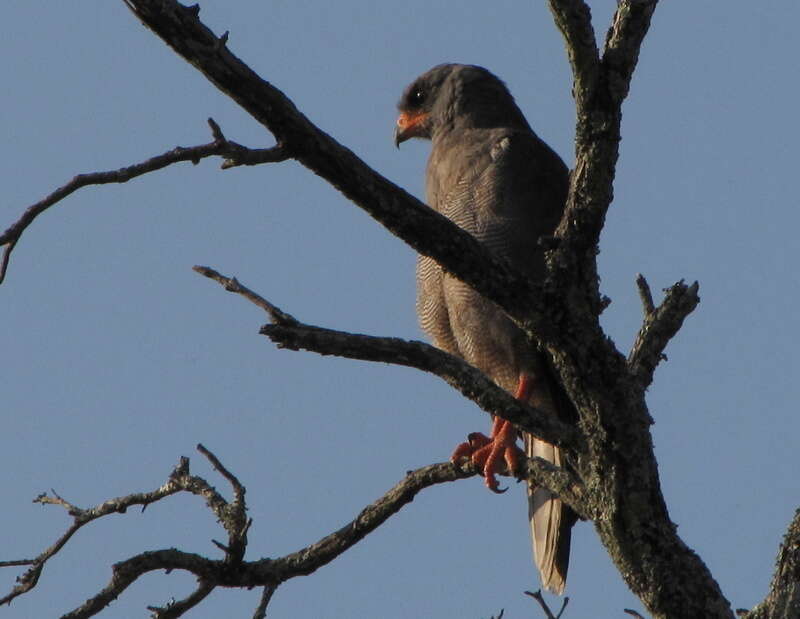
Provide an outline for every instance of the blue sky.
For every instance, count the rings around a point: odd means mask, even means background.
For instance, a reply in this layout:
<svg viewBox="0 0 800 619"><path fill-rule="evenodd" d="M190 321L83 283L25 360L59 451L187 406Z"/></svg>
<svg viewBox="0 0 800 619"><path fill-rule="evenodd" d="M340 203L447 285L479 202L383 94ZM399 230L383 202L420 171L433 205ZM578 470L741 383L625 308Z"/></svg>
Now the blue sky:
<svg viewBox="0 0 800 619"><path fill-rule="evenodd" d="M414 252L296 162L220 172L218 160L179 165L123 185L83 189L41 216L19 243L0 295L3 413L0 524L3 560L36 555L68 527L65 510L30 504L35 495L52 488L80 507L161 485L181 454L191 456L194 472L228 491L193 446L202 441L247 485L252 526L248 558L284 555L338 528L414 468L445 459L467 432L488 428L487 416L439 380L408 369L277 350L256 332L265 318L256 308L191 272L192 264L207 264L242 281L305 322L365 333L421 338L414 315ZM701 304L669 347L648 399L664 493L682 538L705 559L735 607L753 606L766 592L779 542L800 499L797 471L798 324L796 149L798 96L795 27L800 15L796 1L777 0L768 4L664 2L657 10L626 105L618 177L599 256L603 292L613 300L602 322L621 350L628 351L642 318L634 278L641 271L655 292L681 278L700 281ZM397 98L405 85L432 65L451 60L485 65L505 80L536 131L571 164L574 115L564 46L544 2L448 3L290 2L204 2L200 18L216 32L230 31L229 47L263 77L282 89L308 117L392 180L421 197L428 144L412 142L397 151L391 140ZM174 147L209 141L205 118L213 116L231 139L256 147L272 145L272 137L136 21L121 2L60 3L8 2L2 52L2 225L77 173L125 166ZM270 605L270 617L488 617L503 608L508 619L541 615L522 591L539 587L530 556L523 488L496 498L475 479L429 490L331 566L281 586ZM47 567L36 589L0 611L7 617L50 617L69 611L106 584L112 563L143 550L173 546L214 557L221 530L198 498L183 495L86 526ZM569 581L570 617L615 617L641 604L627 590L588 523L575 528ZM191 577L153 574L128 589L103 617L147 616L145 608L191 592ZM215 591L191 617L250 616L258 592ZM601 41L615 2L590 2ZM20 570L3 568L0 583L7 592Z"/></svg>

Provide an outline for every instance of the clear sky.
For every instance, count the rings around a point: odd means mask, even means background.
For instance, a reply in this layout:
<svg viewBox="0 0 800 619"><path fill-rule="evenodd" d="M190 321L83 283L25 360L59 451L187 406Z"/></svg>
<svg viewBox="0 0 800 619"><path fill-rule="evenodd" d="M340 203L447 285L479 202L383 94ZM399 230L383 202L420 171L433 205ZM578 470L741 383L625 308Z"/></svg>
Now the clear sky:
<svg viewBox="0 0 800 619"><path fill-rule="evenodd" d="M70 523L64 509L30 503L50 487L80 507L161 485L181 454L192 457L193 470L227 493L228 488L193 448L202 441L247 485L252 526L248 558L284 555L340 527L414 468L444 460L469 431L488 429L488 417L438 379L407 369L278 350L256 332L266 318L255 307L190 271L193 264L207 264L246 283L305 322L364 333L420 338L414 314L414 252L295 162L220 172L218 160L182 164L123 185L83 189L45 214L24 234L0 292L2 560L35 556ZM663 2L656 12L625 107L619 171L599 257L603 292L613 300L602 322L620 349L627 353L642 318L634 278L641 271L656 292L682 278L700 281L701 304L672 343L648 396L665 498L683 539L704 558L735 607L749 607L765 596L780 538L800 501L797 467L798 402L797 151L798 72L795 28L800 16L797 0L765 2ZM391 140L397 97L408 82L432 65L449 61L483 64L505 80L535 130L571 164L574 113L564 46L544 2L317 2L209 1L202 3L201 19L218 33L230 30L229 48L287 94L309 118L391 179L421 197L428 144L408 142L397 152ZM230 138L255 147L272 145L272 137L139 23L120 2L28 2L6 2L0 64L2 145L0 227L76 173L118 168L170 149L209 141L205 118L214 117ZM330 566L281 586L270 605L270 617L488 617L504 607L506 619L542 616L522 591L539 587L530 556L523 489L493 497L474 479L424 491L412 504ZM143 550L173 547L218 558L211 540L225 538L201 500L187 494L85 527L45 569L37 588L0 611L2 617L52 617L76 607L108 582L111 564ZM627 590L588 523L575 527L568 589L571 617L622 617L624 608L643 608ZM185 575L156 573L131 586L103 617L147 617L146 608L189 594L194 581ZM190 617L250 617L259 593L216 590ZM601 42L615 2L591 2ZM22 570L6 567L0 573L3 595Z"/></svg>

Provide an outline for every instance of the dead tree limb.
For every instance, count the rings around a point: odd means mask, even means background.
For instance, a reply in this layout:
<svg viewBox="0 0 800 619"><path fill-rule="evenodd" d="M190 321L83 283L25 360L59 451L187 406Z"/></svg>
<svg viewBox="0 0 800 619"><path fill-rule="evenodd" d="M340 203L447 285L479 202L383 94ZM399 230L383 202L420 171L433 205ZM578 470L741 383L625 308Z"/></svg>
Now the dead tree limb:
<svg viewBox="0 0 800 619"><path fill-rule="evenodd" d="M0 285L5 278L11 255L22 235L38 216L79 189L88 186L127 182L142 175L162 169L173 164L187 161L197 164L200 160L212 156L220 156L224 158L223 169L244 165L279 162L287 159L288 155L284 147L279 144L271 148L259 149L251 149L226 139L216 121L209 117L208 121L214 140L209 143L191 147L178 147L140 162L115 170L79 174L41 200L28 207L19 218L0 235L0 247L4 247L2 259L0 259Z"/></svg>

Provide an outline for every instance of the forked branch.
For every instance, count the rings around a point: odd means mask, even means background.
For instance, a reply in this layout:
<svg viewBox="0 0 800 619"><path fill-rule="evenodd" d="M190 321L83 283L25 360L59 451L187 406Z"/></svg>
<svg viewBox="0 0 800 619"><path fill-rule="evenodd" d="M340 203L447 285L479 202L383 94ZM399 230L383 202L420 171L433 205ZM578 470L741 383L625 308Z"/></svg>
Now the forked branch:
<svg viewBox="0 0 800 619"><path fill-rule="evenodd" d="M687 287L682 280L665 290L666 294L662 304L655 308L649 286L643 276L639 274L636 279L643 305L644 320L628 358L628 369L643 391L651 384L656 367L665 357L663 350L681 327L686 317L695 309L700 299L698 294L699 284L695 282Z"/></svg>
<svg viewBox="0 0 800 619"><path fill-rule="evenodd" d="M0 600L0 604L5 604L34 588L47 561L61 550L77 530L95 520L114 513L124 513L132 506L146 506L178 492L188 492L202 497L229 534L228 546L217 543L225 552L224 559L212 559L172 548L141 553L113 565L111 579L103 589L64 617L75 619L95 616L142 575L158 570L184 570L198 577L198 587L184 599L162 606L148 607L160 619L180 616L198 604L216 587L265 587L254 617L264 617L268 603L278 585L294 577L310 574L342 554L391 517L423 490L434 485L472 477L478 473L470 462L433 464L410 472L383 496L365 508L348 524L307 547L278 559L242 560L247 543L246 533L251 523L245 519L245 487L206 447L198 444L198 449L233 487L233 501L228 501L205 480L189 473L189 459L183 457L162 486L150 492L133 494L108 500L92 508L81 509L55 493L39 496L34 502L63 506L73 518L73 524L56 542L32 560L4 561L0 566L31 565L10 593ZM579 498L581 491L563 471L538 458L522 461L522 471L533 479L574 493L574 498Z"/></svg>

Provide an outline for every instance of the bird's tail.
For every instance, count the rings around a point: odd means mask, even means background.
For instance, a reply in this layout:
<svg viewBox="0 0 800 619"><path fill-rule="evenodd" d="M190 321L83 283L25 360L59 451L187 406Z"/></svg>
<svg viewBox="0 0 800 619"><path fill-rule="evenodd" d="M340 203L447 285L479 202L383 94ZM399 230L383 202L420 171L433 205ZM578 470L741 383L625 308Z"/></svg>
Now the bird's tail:
<svg viewBox="0 0 800 619"><path fill-rule="evenodd" d="M571 531L574 521L574 517L569 508L559 499L549 491L543 488L537 487L529 482L528 487L529 511L534 560L540 574L542 586L553 593L562 594L565 587L569 562ZM530 457L540 457L558 466L562 466L561 453L557 447L525 434L525 452Z"/></svg>

